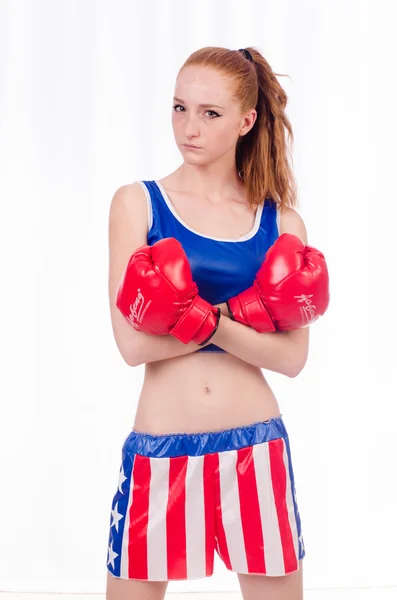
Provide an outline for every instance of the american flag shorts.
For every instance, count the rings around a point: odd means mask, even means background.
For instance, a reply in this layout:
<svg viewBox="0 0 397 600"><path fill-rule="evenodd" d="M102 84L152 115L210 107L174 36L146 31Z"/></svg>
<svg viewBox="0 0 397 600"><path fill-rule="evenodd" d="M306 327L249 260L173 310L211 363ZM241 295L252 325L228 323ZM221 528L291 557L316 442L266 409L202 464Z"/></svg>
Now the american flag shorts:
<svg viewBox="0 0 397 600"><path fill-rule="evenodd" d="M117 490L112 501L107 557L107 570L117 578L159 581L198 579L213 575L215 550L228 570L243 574L284 575L299 569L299 562L305 555L292 466L289 437L281 415L269 420L231 429L209 432L154 435L132 430L124 442Z"/></svg>

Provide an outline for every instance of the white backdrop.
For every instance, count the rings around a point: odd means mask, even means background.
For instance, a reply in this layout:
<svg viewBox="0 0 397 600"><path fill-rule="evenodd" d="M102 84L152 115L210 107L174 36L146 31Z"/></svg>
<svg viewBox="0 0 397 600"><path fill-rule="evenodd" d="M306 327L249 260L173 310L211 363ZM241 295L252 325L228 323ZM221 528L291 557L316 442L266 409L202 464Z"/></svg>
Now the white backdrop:
<svg viewBox="0 0 397 600"><path fill-rule="evenodd" d="M190 52L208 44L237 48L253 45L262 50L275 72L290 75L279 79L289 96L288 113L295 135L294 166L299 188L299 210L306 224L310 243L325 253L331 276L331 302L327 315L312 328L309 359L304 370L296 380L266 373L279 400L290 435L305 545L305 588L322 588L397 585L396 440L396 202L395 180L396 98L393 2L362 0L157 0L63 0L0 0L0 237L1 269L0 590L104 593L111 500L116 489L123 442L133 423L144 367L129 368L118 353L112 334L107 294L108 259L107 230L110 201L118 186L140 179L159 179L181 164L170 124L173 88L177 71ZM238 590L237 578L216 559L214 577L204 580L170 583L168 590Z"/></svg>

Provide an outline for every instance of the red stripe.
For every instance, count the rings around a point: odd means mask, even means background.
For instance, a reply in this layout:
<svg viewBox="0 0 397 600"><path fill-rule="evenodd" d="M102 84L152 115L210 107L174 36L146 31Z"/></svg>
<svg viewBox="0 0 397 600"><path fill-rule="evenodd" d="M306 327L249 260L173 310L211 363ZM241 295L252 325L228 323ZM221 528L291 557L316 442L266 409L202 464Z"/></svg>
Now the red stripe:
<svg viewBox="0 0 397 600"><path fill-rule="evenodd" d="M216 534L218 545L218 551L219 555L224 562L226 567L230 570L232 570L230 558L228 550L225 532L223 525L220 486L220 470L219 453L214 453L214 481L215 503Z"/></svg>
<svg viewBox="0 0 397 600"><path fill-rule="evenodd" d="M269 448L271 475L275 502L279 525L280 534L283 552L285 571L287 573L298 569L297 559L293 542L293 538L288 516L286 499L287 483L287 477L286 468L283 457L284 447L284 440L280 439L269 441Z"/></svg>
<svg viewBox="0 0 397 600"><path fill-rule="evenodd" d="M186 541L186 529L185 512L186 490L186 476L188 461L188 456L170 458L169 481L169 491L166 520L167 556L167 570L169 579L187 579Z"/></svg>
<svg viewBox="0 0 397 600"><path fill-rule="evenodd" d="M204 455L203 470L203 485L204 503L205 525L205 549L206 571L206 576L212 575L213 571L213 564L215 533L214 506L214 498L213 479L212 475L214 468L216 454L209 454Z"/></svg>
<svg viewBox="0 0 397 600"><path fill-rule="evenodd" d="M248 571L248 573L266 573L263 536L255 468L253 456L253 446L240 449L237 453L237 462L236 466L240 505L240 512L244 541Z"/></svg>
<svg viewBox="0 0 397 600"><path fill-rule="evenodd" d="M147 550L147 537L149 498L149 484L151 476L150 459L135 454L133 469L133 488L132 503L130 507L129 514L130 522L128 536L128 578L148 579Z"/></svg>

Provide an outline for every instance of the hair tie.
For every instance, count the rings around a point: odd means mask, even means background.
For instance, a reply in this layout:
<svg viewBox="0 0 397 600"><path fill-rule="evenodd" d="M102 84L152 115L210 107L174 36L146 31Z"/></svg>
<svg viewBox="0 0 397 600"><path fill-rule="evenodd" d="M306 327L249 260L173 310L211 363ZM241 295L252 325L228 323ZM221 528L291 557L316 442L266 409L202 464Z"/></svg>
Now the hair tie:
<svg viewBox="0 0 397 600"><path fill-rule="evenodd" d="M249 51L243 48L237 50L242 53L246 59L247 59L251 62L255 62L253 60L253 58Z"/></svg>

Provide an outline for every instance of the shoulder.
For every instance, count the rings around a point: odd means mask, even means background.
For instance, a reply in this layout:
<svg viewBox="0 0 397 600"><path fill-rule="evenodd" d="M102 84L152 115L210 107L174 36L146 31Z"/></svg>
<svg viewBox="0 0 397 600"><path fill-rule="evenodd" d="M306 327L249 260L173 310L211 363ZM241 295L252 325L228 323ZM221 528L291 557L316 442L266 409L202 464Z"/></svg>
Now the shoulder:
<svg viewBox="0 0 397 600"><path fill-rule="evenodd" d="M288 233L293 234L297 236L301 239L304 244L308 243L306 226L301 216L297 210L291 207L286 206L281 209L277 209L281 211L279 217L280 229L279 234Z"/></svg>
<svg viewBox="0 0 397 600"><path fill-rule="evenodd" d="M147 213L147 200L145 191L140 183L137 181L132 183L120 186L115 192L112 198L110 206L110 218L119 217L135 216L139 218Z"/></svg>
<svg viewBox="0 0 397 600"><path fill-rule="evenodd" d="M146 194L140 183L137 181L132 183L120 186L115 192L110 203L109 216L109 223L110 227L121 228L119 227L128 228L133 227L141 231L147 232L148 211L147 204Z"/></svg>
<svg viewBox="0 0 397 600"><path fill-rule="evenodd" d="M115 192L112 199L111 204L111 209L113 208L117 209L123 207L128 210L132 205L136 207L136 206L140 204L144 204L146 197L145 192L140 182L136 181L135 182L123 185L118 188Z"/></svg>

